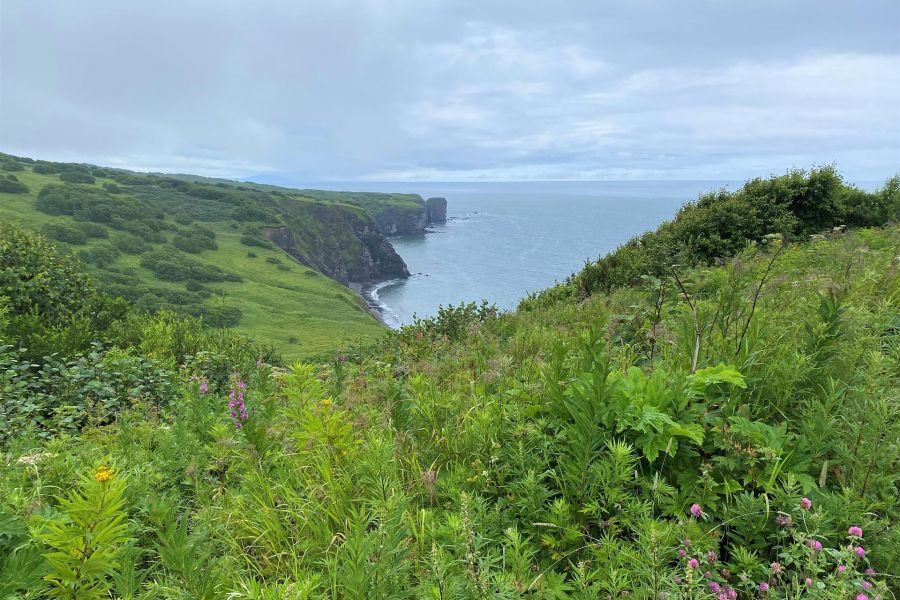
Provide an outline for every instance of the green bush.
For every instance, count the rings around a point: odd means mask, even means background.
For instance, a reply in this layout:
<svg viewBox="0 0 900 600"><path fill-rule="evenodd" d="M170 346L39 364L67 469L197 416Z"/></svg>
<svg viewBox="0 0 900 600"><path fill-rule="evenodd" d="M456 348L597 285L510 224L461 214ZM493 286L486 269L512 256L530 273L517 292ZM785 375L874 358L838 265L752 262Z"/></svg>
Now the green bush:
<svg viewBox="0 0 900 600"><path fill-rule="evenodd" d="M60 180L67 183L84 184L91 184L95 183L95 177L87 173L75 171L64 172L59 175Z"/></svg>
<svg viewBox="0 0 900 600"><path fill-rule="evenodd" d="M197 254L205 250L217 250L218 246L214 240L215 235L211 230L198 226L196 226L188 230L177 233L172 240L172 244L177 248L185 252L193 254Z"/></svg>
<svg viewBox="0 0 900 600"><path fill-rule="evenodd" d="M150 250L151 246L142 239L130 233L123 232L113 234L112 241L113 245L120 250L128 254L136 255L141 254Z"/></svg>
<svg viewBox="0 0 900 600"><path fill-rule="evenodd" d="M274 245L269 240L257 235L243 234L240 239L241 244L248 246L253 246L268 249L274 248Z"/></svg>
<svg viewBox="0 0 900 600"><path fill-rule="evenodd" d="M242 281L238 275L230 274L215 266L199 262L169 250L158 250L143 256L140 262L141 266L152 271L161 279L168 281L185 281L191 279L203 282Z"/></svg>
<svg viewBox="0 0 900 600"><path fill-rule="evenodd" d="M122 192L121 187L115 183L110 182L106 182L102 184L104 190L111 194L118 194Z"/></svg>
<svg viewBox="0 0 900 600"><path fill-rule="evenodd" d="M13 181L2 177L0 180L0 193L13 193L17 194L22 193L29 193L29 188L25 184L17 181Z"/></svg>
<svg viewBox="0 0 900 600"><path fill-rule="evenodd" d="M53 223L44 227L43 231L44 235L58 241L64 242L77 245L84 245L87 241L87 236L83 230L74 224L65 222Z"/></svg>
<svg viewBox="0 0 900 600"><path fill-rule="evenodd" d="M0 163L0 170L6 171L10 172L23 171L24 169L23 165L16 161L9 160L5 160Z"/></svg>
<svg viewBox="0 0 900 600"><path fill-rule="evenodd" d="M77 255L81 260L99 267L104 267L114 263L120 255L119 249L113 245L108 243L102 243L94 246L89 249L79 251Z"/></svg>

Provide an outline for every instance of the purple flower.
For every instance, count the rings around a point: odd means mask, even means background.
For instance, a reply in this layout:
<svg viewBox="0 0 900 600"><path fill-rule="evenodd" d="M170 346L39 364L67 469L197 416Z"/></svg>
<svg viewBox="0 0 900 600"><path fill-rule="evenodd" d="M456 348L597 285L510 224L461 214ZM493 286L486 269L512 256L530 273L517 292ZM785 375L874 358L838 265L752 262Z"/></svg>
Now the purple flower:
<svg viewBox="0 0 900 600"><path fill-rule="evenodd" d="M862 587L866 590L868 590L872 588L872 583L868 581L863 581L862 583Z"/></svg>
<svg viewBox="0 0 900 600"><path fill-rule="evenodd" d="M203 379L200 384L199 387L199 392L202 394L206 394L208 391L208 381L205 379Z"/></svg>
<svg viewBox="0 0 900 600"><path fill-rule="evenodd" d="M822 550L823 547L820 541L811 539L807 543L808 547L812 549L817 552Z"/></svg>
<svg viewBox="0 0 900 600"><path fill-rule="evenodd" d="M730 600L732 600L736 599L738 595L736 591L732 587L728 587L726 592L727 596Z"/></svg>
<svg viewBox="0 0 900 600"><path fill-rule="evenodd" d="M711 550L707 552L707 558L708 562L713 563L715 563L717 559L717 554L713 551Z"/></svg>
<svg viewBox="0 0 900 600"><path fill-rule="evenodd" d="M868 568L863 572L867 575L876 575L876 571L872 568Z"/></svg>
<svg viewBox="0 0 900 600"><path fill-rule="evenodd" d="M855 552L858 557L861 558L865 556L865 552L864 548L860 546L856 548Z"/></svg>
<svg viewBox="0 0 900 600"><path fill-rule="evenodd" d="M712 578L712 574L710 571L706 571L704 574L704 577L708 579Z"/></svg>
<svg viewBox="0 0 900 600"><path fill-rule="evenodd" d="M769 589L769 584L766 582L759 582L758 587L759 591L764 593L768 591Z"/></svg>
<svg viewBox="0 0 900 600"><path fill-rule="evenodd" d="M772 574L776 575L781 574L782 570L782 566L778 562L774 562L772 563L771 563L770 567Z"/></svg>
<svg viewBox="0 0 900 600"><path fill-rule="evenodd" d="M238 381L238 388L242 391L238 392L233 388L230 391L230 400L228 406L229 410L229 414L237 429L241 429L244 423L248 418L248 413L244 401L244 394L243 389L247 387L242 381Z"/></svg>
<svg viewBox="0 0 900 600"><path fill-rule="evenodd" d="M694 503L690 508L690 512L694 517L699 518L702 514L702 509L700 505L696 503Z"/></svg>
<svg viewBox="0 0 900 600"><path fill-rule="evenodd" d="M691 545L691 541L688 537L683 540L683 544L688 547L692 546Z"/></svg>
<svg viewBox="0 0 900 600"><path fill-rule="evenodd" d="M812 502L809 498L805 497L803 497L800 502L800 506L805 510L809 510L812 506Z"/></svg>
<svg viewBox="0 0 900 600"><path fill-rule="evenodd" d="M868 596L867 595L863 593L860 593L856 595L856 600L869 600Z"/></svg>
<svg viewBox="0 0 900 600"><path fill-rule="evenodd" d="M805 580L805 583L807 587L812 587L813 585L813 581L811 578L807 577Z"/></svg>
<svg viewBox="0 0 900 600"><path fill-rule="evenodd" d="M716 594L720 592L721 588L720 584L717 582L713 581L709 583L709 588L712 593L716 593Z"/></svg>
<svg viewBox="0 0 900 600"><path fill-rule="evenodd" d="M678 550L678 556L682 558L686 556L687 552L683 548Z"/></svg>
<svg viewBox="0 0 900 600"><path fill-rule="evenodd" d="M698 568L699 568L699 562L697 559L693 558L689 560L687 564L690 569L694 570Z"/></svg>
<svg viewBox="0 0 900 600"><path fill-rule="evenodd" d="M847 566L843 564L839 564L837 568L838 573L842 574L843 573L846 571Z"/></svg>
<svg viewBox="0 0 900 600"><path fill-rule="evenodd" d="M848 534L853 537L863 538L863 533L860 527L858 526L853 526L848 529Z"/></svg>
<svg viewBox="0 0 900 600"><path fill-rule="evenodd" d="M775 517L775 521L777 525L785 527L790 527L792 524L792 518L788 515L780 514Z"/></svg>

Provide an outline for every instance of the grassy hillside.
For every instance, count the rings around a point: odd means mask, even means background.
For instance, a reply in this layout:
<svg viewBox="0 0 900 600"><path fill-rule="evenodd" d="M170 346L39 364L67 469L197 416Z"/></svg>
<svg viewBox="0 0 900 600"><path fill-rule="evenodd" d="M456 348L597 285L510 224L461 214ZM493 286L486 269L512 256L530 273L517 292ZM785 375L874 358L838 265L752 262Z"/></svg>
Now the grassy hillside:
<svg viewBox="0 0 900 600"><path fill-rule="evenodd" d="M415 204L414 199L381 194L320 193L317 199L293 190L183 178L142 175L124 171L6 157L0 163L0 177L9 183L0 189L0 218L46 234L65 250L81 258L102 290L123 297L145 310L167 309L203 317L212 326L232 326L279 350L288 358L306 357L376 338L384 331L353 292L318 271L367 275L366 266L359 264L365 250L355 230L372 225L367 211L376 213L380 206L393 209L397 202ZM311 266L299 264L260 234L265 227L289 226L295 233L297 256ZM182 270L166 269L176 263Z"/></svg>
<svg viewBox="0 0 900 600"><path fill-rule="evenodd" d="M501 314L487 306L456 306L385 337L377 347L321 364L272 365L239 342L196 331L163 315L110 319L82 277L41 241L16 233L0 267L0 429L4 460L0 460L0 596L20 592L24 597L256 599L308 598L755 599L887 599L900 591L900 235L897 224L833 233L827 231L800 242L747 230L748 243L716 265L682 265L589 295L547 294L530 299L525 310ZM52 324L78 319L95 332L95 345L66 361L51 357L37 366L6 340L37 314ZM865 197L868 209L880 206L880 192Z"/></svg>

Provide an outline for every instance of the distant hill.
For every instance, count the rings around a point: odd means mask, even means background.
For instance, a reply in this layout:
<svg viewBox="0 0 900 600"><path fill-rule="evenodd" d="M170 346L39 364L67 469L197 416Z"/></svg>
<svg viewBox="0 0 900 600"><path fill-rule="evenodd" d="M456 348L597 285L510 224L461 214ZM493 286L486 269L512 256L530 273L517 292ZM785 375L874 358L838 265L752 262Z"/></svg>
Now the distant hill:
<svg viewBox="0 0 900 600"><path fill-rule="evenodd" d="M384 235L422 233L426 220L426 202L417 195L299 190L259 184L230 182L189 175L145 174L84 164L50 162L0 154L0 218L48 235L64 250L80 258L103 291L126 299L139 308L152 311L163 308L202 317L211 326L232 326L279 350L287 358L307 357L379 336L383 329L358 296L342 284L406 276L407 268Z"/></svg>

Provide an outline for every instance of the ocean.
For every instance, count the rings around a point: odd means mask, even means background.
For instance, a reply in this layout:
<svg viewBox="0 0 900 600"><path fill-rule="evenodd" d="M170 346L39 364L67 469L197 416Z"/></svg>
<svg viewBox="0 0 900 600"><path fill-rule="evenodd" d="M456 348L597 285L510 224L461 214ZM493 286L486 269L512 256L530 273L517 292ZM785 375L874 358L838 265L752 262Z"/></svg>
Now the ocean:
<svg viewBox="0 0 900 600"><path fill-rule="evenodd" d="M355 183L355 189L416 193L423 197L442 196L448 200L448 222L431 226L424 236L391 238L392 243L413 274L409 279L382 282L363 290L370 304L378 308L386 324L395 328L412 322L414 316L426 317L435 315L439 307L484 299L502 309L512 309L529 293L546 288L576 272L585 264L611 251L635 235L654 228L673 217L681 205L707 191L721 188L736 189L741 183L726 181L614 181L600 182L460 183Z"/></svg>

